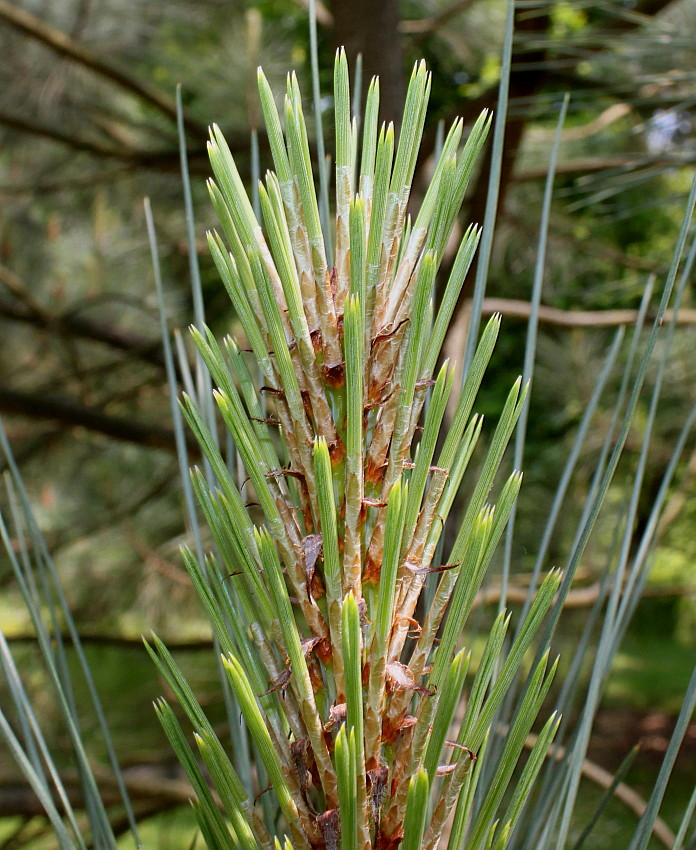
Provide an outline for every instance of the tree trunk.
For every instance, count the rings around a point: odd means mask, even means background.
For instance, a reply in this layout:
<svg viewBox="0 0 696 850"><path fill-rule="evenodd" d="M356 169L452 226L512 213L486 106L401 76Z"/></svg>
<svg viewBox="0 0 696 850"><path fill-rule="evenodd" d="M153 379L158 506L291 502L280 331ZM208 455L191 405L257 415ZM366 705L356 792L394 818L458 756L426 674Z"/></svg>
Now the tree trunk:
<svg viewBox="0 0 696 850"><path fill-rule="evenodd" d="M336 48L344 45L352 70L358 53L362 53L363 71L363 93L374 75L380 76L381 112L382 119L399 123L402 115L404 87L403 47L399 31L400 13L400 0L333 0L332 7L334 21L333 36Z"/></svg>

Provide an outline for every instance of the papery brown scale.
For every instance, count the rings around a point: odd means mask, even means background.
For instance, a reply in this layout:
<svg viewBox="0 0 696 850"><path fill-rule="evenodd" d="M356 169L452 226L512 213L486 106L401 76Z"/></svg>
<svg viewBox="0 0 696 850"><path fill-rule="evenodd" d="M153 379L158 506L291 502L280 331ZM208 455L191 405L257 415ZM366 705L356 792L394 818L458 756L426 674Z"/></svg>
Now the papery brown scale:
<svg viewBox="0 0 696 850"><path fill-rule="evenodd" d="M281 422L277 419L271 418L263 418L250 416L249 419L254 422L260 422L258 423L274 426L280 426Z"/></svg>
<svg viewBox="0 0 696 850"><path fill-rule="evenodd" d="M457 766L457 762L449 764L438 765L436 769L436 773L435 775L439 777L451 774L456 770Z"/></svg>
<svg viewBox="0 0 696 850"><path fill-rule="evenodd" d="M324 730L327 732L335 731L346 720L347 712L347 707L346 703L339 703L331 706L329 710L329 719L325 725L324 723Z"/></svg>
<svg viewBox="0 0 696 850"><path fill-rule="evenodd" d="M332 466L335 466L342 461L345 456L345 446L342 440L337 436L335 440L329 441L327 439L327 445Z"/></svg>
<svg viewBox="0 0 696 850"><path fill-rule="evenodd" d="M307 666L307 667L313 691L316 694L324 689L324 683L318 663L314 660L309 660Z"/></svg>
<svg viewBox="0 0 696 850"><path fill-rule="evenodd" d="M316 599L317 595L312 586L315 577L317 561L322 550L323 542L321 534L312 534L306 536L303 540L303 551L305 575L308 587L312 590L312 594Z"/></svg>
<svg viewBox="0 0 696 850"><path fill-rule="evenodd" d="M294 769L303 799L308 808L312 811L312 807L308 798L308 791L313 786L312 763L310 743L308 739L301 739L290 743L290 750Z"/></svg>
<svg viewBox="0 0 696 850"><path fill-rule="evenodd" d="M339 813L337 809L331 809L317 816L317 821L322 837L325 850L339 850L340 818Z"/></svg>
<svg viewBox="0 0 696 850"><path fill-rule="evenodd" d="M377 829L379 822L379 815L382 803L387 790L388 772L388 768L384 765L380 765L375 768L368 770L366 775L367 783L368 797L370 802L372 817Z"/></svg>
<svg viewBox="0 0 696 850"><path fill-rule="evenodd" d="M314 421L314 415L310 398L309 393L306 389L301 389L300 393L302 400L305 413L310 421Z"/></svg>
<svg viewBox="0 0 696 850"><path fill-rule="evenodd" d="M310 337L315 353L318 353L322 351L323 345L322 333L320 328L316 328L310 331Z"/></svg>
<svg viewBox="0 0 696 850"><path fill-rule="evenodd" d="M265 385L260 388L259 392L280 397L285 398L285 393L283 390L266 385Z"/></svg>
<svg viewBox="0 0 696 850"><path fill-rule="evenodd" d="M396 420L400 393L396 392L390 396L389 400L380 411L379 416L376 422L365 468L372 470L380 469L380 481L383 477L381 470L387 459L387 454ZM386 498L384 492L381 497Z"/></svg>
<svg viewBox="0 0 696 850"><path fill-rule="evenodd" d="M370 557L367 558L365 569L363 570L362 581L365 583L369 583L378 584L381 574L382 560Z"/></svg>
<svg viewBox="0 0 696 850"><path fill-rule="evenodd" d="M308 585L311 599L315 600L319 599L325 595L325 587L319 574L315 570Z"/></svg>
<svg viewBox="0 0 696 850"><path fill-rule="evenodd" d="M331 270L329 277L329 286L332 299L335 305L336 300L337 284L337 280L338 274L336 266L334 265Z"/></svg>
<svg viewBox="0 0 696 850"><path fill-rule="evenodd" d="M380 832L377 841L376 850L396 850L402 843L404 836L404 832L402 827L395 832L388 836Z"/></svg>
<svg viewBox="0 0 696 850"><path fill-rule="evenodd" d="M301 650L306 660L320 642L320 638L316 637L306 638L301 641Z"/></svg>
<svg viewBox="0 0 696 850"><path fill-rule="evenodd" d="M422 632L422 626L414 617L402 617L399 624L405 626L410 626L407 633L408 637L413 639L419 637Z"/></svg>
<svg viewBox="0 0 696 850"><path fill-rule="evenodd" d="M330 662L333 654L331 640L327 637L323 637L318 642L314 648L314 652L316 656L322 663L326 664Z"/></svg>
<svg viewBox="0 0 696 850"><path fill-rule="evenodd" d="M324 363L322 366L322 375L325 383L332 388L337 388L343 386L345 382L345 367L343 362L336 362L334 363Z"/></svg>
<svg viewBox="0 0 696 850"><path fill-rule="evenodd" d="M369 402L364 405L364 410L366 411L383 406L390 398L396 390L392 389L391 391L377 400Z"/></svg>
<svg viewBox="0 0 696 850"><path fill-rule="evenodd" d="M423 694L427 696L433 696L435 691L424 687L418 684L411 670L405 665L397 661L392 661L386 664L386 673L387 677L386 682L387 688L390 692L411 691Z"/></svg>
<svg viewBox="0 0 696 850"><path fill-rule="evenodd" d="M365 467L364 476L366 483L379 484L383 481L385 471L387 467L386 463L378 461L373 461L369 458Z"/></svg>
<svg viewBox="0 0 696 850"><path fill-rule="evenodd" d="M363 506L367 507L382 508L387 507L387 502L385 501L374 499L364 498L362 501Z"/></svg>
<svg viewBox="0 0 696 850"><path fill-rule="evenodd" d="M405 734L415 725L417 721L416 717L409 715L404 715L395 722L391 722L389 718L385 717L382 727L382 740L383 744L394 744L401 734Z"/></svg>
<svg viewBox="0 0 696 850"><path fill-rule="evenodd" d="M292 477L299 480L304 480L305 476L303 472L289 468L285 469L272 470L265 474L267 478L271 478Z"/></svg>
<svg viewBox="0 0 696 850"><path fill-rule="evenodd" d="M279 692L283 698L288 687L292 676L291 669L286 669L278 677L270 682L268 690L257 696L262 697L275 692Z"/></svg>

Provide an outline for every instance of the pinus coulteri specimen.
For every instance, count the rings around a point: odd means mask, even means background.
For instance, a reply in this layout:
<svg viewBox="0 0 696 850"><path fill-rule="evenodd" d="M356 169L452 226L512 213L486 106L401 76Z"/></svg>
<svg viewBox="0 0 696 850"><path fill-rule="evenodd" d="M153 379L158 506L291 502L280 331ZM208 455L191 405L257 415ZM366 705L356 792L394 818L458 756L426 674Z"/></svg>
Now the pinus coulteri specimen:
<svg viewBox="0 0 696 850"><path fill-rule="evenodd" d="M283 122L262 73L260 92L275 169L249 200L221 133L212 129L210 194L222 228L209 237L211 253L236 313L235 335L218 342L203 321L186 161L182 155L196 321L192 334L198 350L195 381L182 356L183 414L200 445L204 462L183 480L193 548L184 550L184 561L214 629L229 723L224 733L213 727L170 653L156 636L147 646L182 710L158 700L157 713L193 787L195 818L209 850L368 850L461 850L566 850L593 721L612 662L642 593L661 509L696 417L695 408L684 423L635 552L637 506L677 313L696 259L695 238L682 266L696 195L694 180L651 330L641 335L652 288L647 286L610 424L562 576L554 570L538 583L577 459L620 349L624 329L618 330L597 379L549 511L526 599L513 624L502 606L471 662L472 610L502 532L511 526L521 473L502 478L503 455L524 407L526 389L516 381L496 423L484 426L473 406L499 331L498 315L478 334L478 318L492 229L483 234L463 383L454 390L453 364L439 364L440 348L480 236L473 225L462 236L436 306L432 291L476 158L486 140L489 118L483 114L467 135L456 121L443 141L431 181L413 222L407 210L428 97L429 77L422 63L412 73L398 144L392 127L378 128L379 82L369 88L360 131L352 114L346 58L340 52L335 63L335 225L329 222L328 174L321 156L317 195L297 80L288 79ZM78 777L77 803L65 781L63 752L55 759L5 636L0 632L0 659L9 697L0 708L0 733L40 802L60 850L115 850L124 814L137 848L139 808L132 802L76 625L1 423L9 510L0 512L0 536L27 608ZM638 461L618 523L620 544L607 553L599 590L549 717L542 707L555 670L548 646L623 452L659 337L663 339ZM695 671L655 785L639 816L628 850L646 850L653 832L674 849L686 847L696 804L695 790L674 836L658 815L676 756L696 705ZM101 732L121 802L105 802L73 690L79 679ZM565 106L560 115L545 191L531 314L538 313L552 182ZM500 165L513 16L509 5L491 171ZM628 757L576 841L573 850L582 849L631 761ZM164 317L163 343L173 395L177 382ZM151 212L146 204L158 293L162 291ZM535 341L530 318L524 374L531 375ZM181 463L186 467L186 448L179 410L174 408ZM75 653L77 676L66 662L65 628ZM492 179L485 224L493 224L496 188ZM516 434L515 456L522 458L524 426ZM201 535L193 495L210 531ZM476 449L475 474L466 471ZM577 724L566 718L579 705ZM589 667L587 689L579 673Z"/></svg>
<svg viewBox="0 0 696 850"><path fill-rule="evenodd" d="M432 179L413 221L407 210L431 82L423 62L411 75L398 143L392 125L378 128L379 82L371 81L360 132L351 112L347 58L339 51L334 69L335 142L335 226L327 229L315 187L298 82L289 75L282 120L263 72L259 73L260 96L275 168L259 187L259 222L222 134L214 126L208 148L214 176L207 186L222 229L208 236L213 259L236 312L240 332L219 342L208 329L191 332L212 379L219 414L241 458L247 480L234 480L203 411L186 395L181 406L210 469L192 471L193 488L215 544L202 563L190 549L183 552L187 569L213 623L229 685L243 716L257 759L256 795L269 786L279 812L270 816L250 793L164 645L156 637L149 649L194 728L196 753L165 699L156 705L160 719L196 791L196 814L208 847L274 848L434 848L440 843L449 814L456 808L452 841L471 848L504 847L557 728L558 718L549 717L505 806L502 798L556 668L544 652L531 670L492 783L472 818L474 794L485 758L488 731L559 586L556 572L546 578L513 641L505 642L510 616L498 616L475 674L460 637L521 485L519 471L499 485L495 477L526 396L520 380L512 386L452 545L441 556L441 534L483 427L472 408L499 331L500 316L493 317L483 332L446 433L440 431L453 384L453 364L438 364L442 343L480 236L473 225L463 235L438 307L434 307L434 283L490 120L484 112L464 139L462 121L455 121L446 136ZM432 588L427 607L418 605L427 583Z"/></svg>

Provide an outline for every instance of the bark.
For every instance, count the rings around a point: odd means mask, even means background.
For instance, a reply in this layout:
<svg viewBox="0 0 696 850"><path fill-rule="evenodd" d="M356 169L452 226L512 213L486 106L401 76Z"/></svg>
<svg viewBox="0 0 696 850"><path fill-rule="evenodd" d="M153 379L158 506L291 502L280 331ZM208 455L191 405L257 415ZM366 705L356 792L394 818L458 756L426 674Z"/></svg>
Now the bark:
<svg viewBox="0 0 696 850"><path fill-rule="evenodd" d="M404 95L404 51L399 29L400 19L400 0L332 0L334 46L345 47L351 69L355 68L356 56L361 52L363 65L363 94L373 75L380 76L381 112L382 119L399 123L401 119Z"/></svg>

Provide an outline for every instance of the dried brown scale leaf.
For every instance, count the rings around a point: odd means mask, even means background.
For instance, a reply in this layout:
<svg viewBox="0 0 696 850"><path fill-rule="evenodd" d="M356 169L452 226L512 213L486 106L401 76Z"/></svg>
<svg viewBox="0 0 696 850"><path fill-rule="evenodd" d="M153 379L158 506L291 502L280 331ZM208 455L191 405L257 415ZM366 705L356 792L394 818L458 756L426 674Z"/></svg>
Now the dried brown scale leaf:
<svg viewBox="0 0 696 850"><path fill-rule="evenodd" d="M440 777L453 773L456 768L456 763L452 763L450 764L443 764L437 766L435 776Z"/></svg>
<svg viewBox="0 0 696 850"><path fill-rule="evenodd" d="M345 445L339 437L335 443L327 443L327 444L332 465L335 466L342 461L345 456Z"/></svg>
<svg viewBox="0 0 696 850"><path fill-rule="evenodd" d="M330 638L321 638L318 642L314 649L314 653L316 656L325 666L332 662L333 656L333 648Z"/></svg>
<svg viewBox="0 0 696 850"><path fill-rule="evenodd" d="M361 551L362 527L356 523L348 523L345 528L344 537L343 563L344 585L343 589L344 595L351 590L356 594L360 595L362 591L361 585L362 581L362 568Z"/></svg>
<svg viewBox="0 0 696 850"><path fill-rule="evenodd" d="M284 778L288 786L297 810L300 829L294 824L290 824L293 843L296 847L298 841L300 846L305 847L309 844L313 847L320 846L321 838L315 813L305 800L299 784L296 767L292 761L292 757L289 757L289 762L281 761L281 766Z"/></svg>
<svg viewBox="0 0 696 850"><path fill-rule="evenodd" d="M310 588L315 577L316 567L316 563L322 550L323 543L321 534L310 534L305 537L303 541L303 551L304 567L307 584Z"/></svg>
<svg viewBox="0 0 696 850"><path fill-rule="evenodd" d="M422 630L420 623L416 619L409 617L407 618L403 617L399 618L395 617L395 628L397 625L404 626L407 630L407 636L413 638L417 638L420 634Z"/></svg>
<svg viewBox="0 0 696 850"><path fill-rule="evenodd" d="M339 850L340 819L338 809L330 809L318 816L317 820L321 833L325 850Z"/></svg>
<svg viewBox="0 0 696 850"><path fill-rule="evenodd" d="M343 566L343 589L344 597L351 589L356 598L360 598L362 594L361 582L362 578L362 546L364 505L363 501L364 491L362 468L356 470L347 463L346 476L346 495L344 501L344 542L342 562Z"/></svg>
<svg viewBox="0 0 696 850"><path fill-rule="evenodd" d="M271 470L265 474L267 478L292 477L304 481L306 476L300 471L288 468L283 469Z"/></svg>
<svg viewBox="0 0 696 850"><path fill-rule="evenodd" d="M292 552L288 554L281 546L281 554L287 569L287 574L292 588L308 625L314 636L321 638L328 638L328 630L325 620L311 595L304 570L304 559L301 554L303 550L302 541L295 520L294 515L288 505L282 500L277 500L276 504L287 529L288 525L293 529Z"/></svg>
<svg viewBox="0 0 696 850"><path fill-rule="evenodd" d="M456 741L445 740L444 745L451 747L456 748L466 753L471 760L476 761L477 757L472 750Z"/></svg>
<svg viewBox="0 0 696 850"><path fill-rule="evenodd" d="M329 443L338 443L338 437L330 408L325 395L320 370L318 366L312 341L306 325L303 329L303 334L297 342L299 354L304 373L304 385L302 389L302 397L308 417L315 423L317 432L322 434Z"/></svg>
<svg viewBox="0 0 696 850"><path fill-rule="evenodd" d="M316 819L313 819L311 829L305 825L306 819L300 816L301 825L300 827L295 823L290 824L290 836L293 847L297 850L300 848L303 850L313 850L317 846L317 842L321 840L318 834L318 830L316 826ZM315 834L318 836L313 842L309 836Z"/></svg>
<svg viewBox="0 0 696 850"><path fill-rule="evenodd" d="M367 770L366 779L368 798L370 804L372 819L375 825L375 831L379 832L379 822L381 806L387 791L387 785L389 772L387 766L383 765L378 765L377 767Z"/></svg>
<svg viewBox="0 0 696 850"><path fill-rule="evenodd" d="M367 557L362 579L364 584L378 584L381 572L382 560L380 556L380 559Z"/></svg>
<svg viewBox="0 0 696 850"><path fill-rule="evenodd" d="M407 318L398 323L390 323L383 325L377 333L372 337L370 350L371 354L371 360L375 360L375 351L380 344L393 339L406 323L411 320Z"/></svg>
<svg viewBox="0 0 696 850"><path fill-rule="evenodd" d="M427 391L430 386L434 386L435 382L428 379L416 382L414 389L414 396L411 411L411 417L407 434L407 439L410 443L417 431L423 431L422 427L418 424L427 396Z"/></svg>
<svg viewBox="0 0 696 850"><path fill-rule="evenodd" d="M415 431L425 398L425 391L421 390L421 398L415 394L411 401L411 416L409 426L403 436L399 445L395 445L393 432L389 452L389 460L382 484L383 492L388 492L399 477L408 462L408 456L414 441Z"/></svg>
<svg viewBox="0 0 696 850"><path fill-rule="evenodd" d="M282 436L290 457L292 467L304 473L307 487L307 499L303 501L302 509L306 516L312 516L312 506L316 504L316 490L313 475L313 461L312 456L313 434L306 417L302 417L302 422L294 420L289 409L284 392L272 386L262 388L274 395L276 399L276 411L281 422ZM304 496L300 491L301 499Z"/></svg>
<svg viewBox="0 0 696 850"><path fill-rule="evenodd" d="M314 760L313 769L313 776L316 784L322 788L327 806L331 807L337 805L338 797L337 779L330 753L326 735L322 727L315 700L313 691L307 699L299 699L301 713L307 730L307 736L311 741ZM310 686L313 686L310 673Z"/></svg>
<svg viewBox="0 0 696 850"><path fill-rule="evenodd" d="M262 229L259 224L254 227L254 235L258 249L268 275L275 300L281 320L285 337L288 342L294 338L294 335L287 315L288 309L281 281L272 255L266 242Z"/></svg>
<svg viewBox="0 0 696 850"><path fill-rule="evenodd" d="M381 569L384 545L384 539L386 515L386 508L380 508L376 518L368 546L365 558L365 575L370 576L370 580L378 580ZM386 504L391 487L387 490L383 485L382 489L381 500ZM402 570L398 572L401 574Z"/></svg>
<svg viewBox="0 0 696 850"><path fill-rule="evenodd" d="M264 795L273 789L273 786L269 784L263 789L259 791L256 795L253 800L254 805L256 805Z"/></svg>
<svg viewBox="0 0 696 850"><path fill-rule="evenodd" d="M327 732L331 732L336 731L340 728L341 724L345 722L347 714L347 707L346 703L338 703L331 706L329 710L329 720L324 725L324 730Z"/></svg>
<svg viewBox="0 0 696 850"><path fill-rule="evenodd" d="M262 418L250 416L250 421L275 426L280 426L280 420L272 418Z"/></svg>
<svg viewBox="0 0 696 850"><path fill-rule="evenodd" d="M388 693L396 693L406 691L411 691L428 696L434 696L436 691L420 686L407 666L397 661L389 661L386 666L386 681Z"/></svg>
<svg viewBox="0 0 696 850"><path fill-rule="evenodd" d="M280 675L269 683L269 688L257 696L262 697L275 692L279 692L282 698L284 698L292 676L291 670L287 669L280 673Z"/></svg>
<svg viewBox="0 0 696 850"><path fill-rule="evenodd" d="M397 415L400 391L395 391L385 406L381 409L379 418L375 426L372 440L365 465L365 482L372 484L381 484L383 480L383 471L385 467L389 445ZM383 492L380 497L383 502L387 499Z"/></svg>
<svg viewBox="0 0 696 850"><path fill-rule="evenodd" d="M383 508L387 506L387 502L381 500L364 498L362 501L362 504L367 507L379 508Z"/></svg>
<svg viewBox="0 0 696 850"><path fill-rule="evenodd" d="M367 414L371 410L376 408L378 409L382 407L389 399L393 395L396 390L392 389L388 394L382 397L376 401L369 402L364 405L364 410Z"/></svg>
<svg viewBox="0 0 696 850"><path fill-rule="evenodd" d="M312 637L301 640L301 647L303 655L307 658L314 650L319 643L321 638L316 637Z"/></svg>
<svg viewBox="0 0 696 850"><path fill-rule="evenodd" d="M312 764L312 759L310 743L306 737L302 739L291 742L290 746L290 750L292 761L303 800L310 811L315 811L308 797L308 793L313 785Z"/></svg>
<svg viewBox="0 0 696 850"><path fill-rule="evenodd" d="M321 330L318 327L310 331L310 336L315 354L319 354L322 350L323 347Z"/></svg>
<svg viewBox="0 0 696 850"><path fill-rule="evenodd" d="M389 393L395 392L399 385L397 365L408 323L404 321L397 325L392 332L382 334L373 340L370 359L370 370L367 395L368 401L374 401Z"/></svg>
<svg viewBox="0 0 696 850"><path fill-rule="evenodd" d="M304 222L294 217L293 210L300 210L301 204L297 185L294 181L291 188L293 196L293 202L291 208L285 202L285 210L288 220L291 224L288 229L291 238L291 242L298 275L305 313L311 333L320 327L320 319L317 306L315 281L311 247L310 247Z"/></svg>
<svg viewBox="0 0 696 850"><path fill-rule="evenodd" d="M321 327L319 314L317 311L317 296L316 287L314 281L314 270L308 271L297 262L297 255L296 253L295 260L298 267L297 274L300 284L300 290L302 293L302 301L310 330L310 334L318 333L321 334ZM309 267L311 270L311 261L309 247L307 245L307 252ZM299 227L294 233L302 233L302 237L306 236Z"/></svg>
<svg viewBox="0 0 696 850"><path fill-rule="evenodd" d="M388 452L385 456L387 467L382 480L382 498L386 498L386 494L390 492L391 488L401 475L403 470L410 461L409 454L414 438L414 426L409 428L403 435L397 446L395 439L398 435L394 432L397 425L398 411L393 421L389 423L390 430ZM411 398L411 408L417 405L417 399ZM416 421L420 412L419 408L414 414ZM398 410L399 400L394 411Z"/></svg>
<svg viewBox="0 0 696 850"><path fill-rule="evenodd" d="M331 297L335 306L336 303L337 281L337 269L335 265L334 265L331 270L329 277L329 282ZM338 326L341 327L342 317L339 311L337 311L337 317Z"/></svg>
<svg viewBox="0 0 696 850"><path fill-rule="evenodd" d="M303 405L305 413L310 422L316 423L316 422L309 393L307 389L301 388L300 392Z"/></svg>
<svg viewBox="0 0 696 850"><path fill-rule="evenodd" d="M309 844L314 845L321 839L317 827L315 813L304 800L298 780L297 774L290 751L290 747L286 740L280 750L278 738L273 738L277 753L283 752L283 755L280 760L283 776L288 786L297 810L301 831L291 824L294 843L296 836L301 846L305 847Z"/></svg>
<svg viewBox="0 0 696 850"><path fill-rule="evenodd" d="M377 839L376 850L396 850L401 844L404 838L404 833L403 829L399 829L390 836L385 836L381 831Z"/></svg>
<svg viewBox="0 0 696 850"><path fill-rule="evenodd" d="M295 375L303 400L308 418L313 419L313 415L311 405L309 402L309 393L306 374L303 365L300 354L293 338L288 343L288 350L293 367L293 371Z"/></svg>
<svg viewBox="0 0 696 850"><path fill-rule="evenodd" d="M413 715L406 715L398 719L395 724L390 724L386 718L382 728L382 739L384 744L392 744L397 740L399 736L408 732L416 724L417 720Z"/></svg>
<svg viewBox="0 0 696 850"><path fill-rule="evenodd" d="M455 571L449 571L444 573L423 625L423 632L415 649L410 661L410 666L415 675L420 675L422 672L435 640L436 635L448 604L451 594L451 590L457 575Z"/></svg>
<svg viewBox="0 0 696 850"><path fill-rule="evenodd" d="M314 658L309 658L307 665L311 686L312 684L313 693L316 694L324 690L324 682L320 666Z"/></svg>
<svg viewBox="0 0 696 850"><path fill-rule="evenodd" d="M324 364L322 367L322 377L327 386L335 389L342 387L345 383L345 366L343 362L335 362L332 364Z"/></svg>

